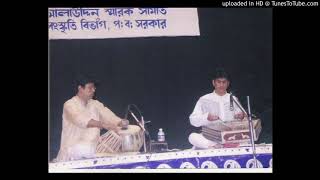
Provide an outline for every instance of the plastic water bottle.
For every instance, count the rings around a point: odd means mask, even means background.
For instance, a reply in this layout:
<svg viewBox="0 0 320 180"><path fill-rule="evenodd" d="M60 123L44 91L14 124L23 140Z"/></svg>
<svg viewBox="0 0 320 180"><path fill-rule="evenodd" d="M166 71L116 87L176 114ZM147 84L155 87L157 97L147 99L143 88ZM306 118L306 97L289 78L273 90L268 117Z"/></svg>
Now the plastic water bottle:
<svg viewBox="0 0 320 180"><path fill-rule="evenodd" d="M165 135L162 128L160 128L158 134L158 141L160 142L164 142L165 140Z"/></svg>

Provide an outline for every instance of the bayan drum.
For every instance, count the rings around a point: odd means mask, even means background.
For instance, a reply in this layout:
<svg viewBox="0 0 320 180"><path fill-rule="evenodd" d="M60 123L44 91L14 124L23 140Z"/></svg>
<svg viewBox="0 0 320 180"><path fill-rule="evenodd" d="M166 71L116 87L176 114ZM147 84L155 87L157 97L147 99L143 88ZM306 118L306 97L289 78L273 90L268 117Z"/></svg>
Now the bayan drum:
<svg viewBox="0 0 320 180"><path fill-rule="evenodd" d="M128 129L121 129L118 133L118 134L113 131L109 131L104 134L100 136L97 148L97 153L109 153L130 152L139 152L143 144L144 140L144 135L142 130L139 126L133 125L128 125Z"/></svg>

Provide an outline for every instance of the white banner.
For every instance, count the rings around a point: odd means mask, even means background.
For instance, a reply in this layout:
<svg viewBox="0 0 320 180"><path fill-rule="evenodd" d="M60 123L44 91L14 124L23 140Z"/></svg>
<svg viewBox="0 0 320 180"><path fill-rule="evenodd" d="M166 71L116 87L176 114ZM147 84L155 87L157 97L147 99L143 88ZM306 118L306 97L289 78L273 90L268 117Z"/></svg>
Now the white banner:
<svg viewBox="0 0 320 180"><path fill-rule="evenodd" d="M135 37L166 36L200 36L197 8L49 8L48 14L49 18L48 26L49 30L49 39L95 39L112 38Z"/></svg>

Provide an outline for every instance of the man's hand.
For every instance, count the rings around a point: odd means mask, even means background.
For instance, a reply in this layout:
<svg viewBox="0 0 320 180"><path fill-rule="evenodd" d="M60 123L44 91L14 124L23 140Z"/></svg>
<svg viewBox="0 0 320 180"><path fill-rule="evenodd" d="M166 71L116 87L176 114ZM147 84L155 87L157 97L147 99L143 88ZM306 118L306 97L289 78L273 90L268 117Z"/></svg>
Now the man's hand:
<svg viewBox="0 0 320 180"><path fill-rule="evenodd" d="M129 124L129 120L125 119L122 119L122 120L119 124L120 127L126 129L127 129Z"/></svg>
<svg viewBox="0 0 320 180"><path fill-rule="evenodd" d="M209 121L214 121L219 119L220 118L216 115L210 114L209 112L207 119Z"/></svg>
<svg viewBox="0 0 320 180"><path fill-rule="evenodd" d="M243 120L244 118L245 117L243 112L239 113L238 113L234 115L235 120L236 119Z"/></svg>
<svg viewBox="0 0 320 180"><path fill-rule="evenodd" d="M118 129L119 125L118 127L115 123L112 123L101 121L101 124L102 128L109 130L118 131L119 127Z"/></svg>

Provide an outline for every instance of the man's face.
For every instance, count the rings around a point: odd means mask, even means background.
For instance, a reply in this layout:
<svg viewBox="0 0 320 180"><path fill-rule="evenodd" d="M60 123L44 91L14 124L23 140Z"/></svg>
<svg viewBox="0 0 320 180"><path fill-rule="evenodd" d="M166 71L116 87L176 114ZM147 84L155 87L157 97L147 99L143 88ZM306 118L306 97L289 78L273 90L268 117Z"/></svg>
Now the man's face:
<svg viewBox="0 0 320 180"><path fill-rule="evenodd" d="M215 91L219 93L226 93L227 89L229 85L229 81L225 78L218 78L214 80L213 81L213 86L215 87Z"/></svg>
<svg viewBox="0 0 320 180"><path fill-rule="evenodd" d="M84 95L83 96L87 98L88 99L92 99L95 93L96 88L94 84L95 83L87 83L84 87L80 86L79 85L79 89L78 87L80 93Z"/></svg>

